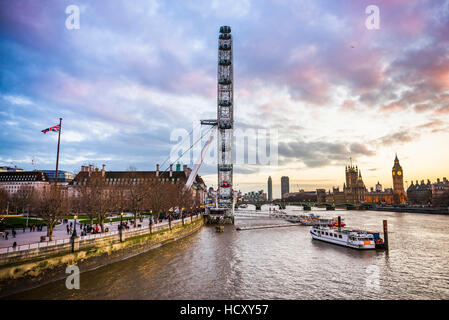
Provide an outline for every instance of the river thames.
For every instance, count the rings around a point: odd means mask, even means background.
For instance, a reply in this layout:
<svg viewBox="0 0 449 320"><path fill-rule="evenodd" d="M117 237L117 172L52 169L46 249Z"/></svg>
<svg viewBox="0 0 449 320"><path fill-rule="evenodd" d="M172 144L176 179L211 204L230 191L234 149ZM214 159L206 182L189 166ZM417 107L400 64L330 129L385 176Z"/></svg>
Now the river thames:
<svg viewBox="0 0 449 320"><path fill-rule="evenodd" d="M382 220L388 219L390 251L361 251L312 240L309 232L310 227L302 226L236 231L234 226L227 226L224 233L216 233L214 228L207 226L197 233L180 241L122 261L81 274L79 290L66 290L65 279L9 297L15 299L212 299L449 299L449 215L443 215L341 210L333 211L311 210L316 214L326 217L342 216L347 226L382 232ZM237 217L236 226L279 224L278 219ZM290 207L287 212L301 214L298 208Z"/></svg>

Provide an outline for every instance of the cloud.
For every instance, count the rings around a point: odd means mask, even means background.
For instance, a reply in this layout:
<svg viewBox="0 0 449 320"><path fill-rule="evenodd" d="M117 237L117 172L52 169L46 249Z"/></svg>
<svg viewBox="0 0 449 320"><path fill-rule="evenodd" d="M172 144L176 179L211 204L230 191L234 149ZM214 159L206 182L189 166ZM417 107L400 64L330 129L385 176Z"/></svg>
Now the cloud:
<svg viewBox="0 0 449 320"><path fill-rule="evenodd" d="M400 101L394 101L396 102L392 102L387 105L382 106L380 109L381 112L391 112L398 111L402 110L406 108Z"/></svg>
<svg viewBox="0 0 449 320"><path fill-rule="evenodd" d="M427 103L422 103L424 104L418 104L414 106L414 108L415 112L420 113L428 111L432 109L432 107L431 105Z"/></svg>
<svg viewBox="0 0 449 320"><path fill-rule="evenodd" d="M280 142L278 151L282 163L287 163L293 161L298 161L304 163L308 168L321 167L329 165L340 165L351 157L355 160L359 157L366 156L373 156L375 153L367 148L367 147L359 143L325 142L316 142L295 141L287 143Z"/></svg>
<svg viewBox="0 0 449 320"><path fill-rule="evenodd" d="M2 67L0 86L2 94L0 119L8 129L0 133L0 154L9 159L30 159L34 155L52 163L47 154L54 152L55 136L43 137L36 134L63 116L63 163L76 166L86 161L108 159L108 168L125 168L131 164L143 170L166 158L170 150L169 136L174 128L184 128L190 131L191 121L216 117L217 37L219 25L232 25L234 51L235 127L245 129L277 128L279 132L281 165L298 162L309 168L340 164L350 157L374 157L376 149L396 143L410 143L421 134L447 130L444 125L431 124L436 116L444 122L449 112L449 30L449 12L447 4L417 1L388 1L381 6L381 30L373 32L366 29L364 23L366 2L344 1L338 4L318 1L208 1L142 1L137 4L126 1L77 1L81 8L81 29L71 31L64 27L66 2L52 1L37 5L35 1L0 1L0 47ZM394 112L400 114L397 125L411 129L392 132L366 144L362 137L370 134L378 111L385 112L381 116L388 124ZM350 131L359 126L358 132L342 133L342 122ZM240 168L242 174L258 174L247 168ZM217 168L204 166L203 171L213 173ZM320 122L335 115L331 122Z"/></svg>
<svg viewBox="0 0 449 320"><path fill-rule="evenodd" d="M386 135L379 139L381 145L386 146L388 146L396 144L402 144L413 141L419 137L419 133L413 133L405 130Z"/></svg>
<svg viewBox="0 0 449 320"><path fill-rule="evenodd" d="M444 122L438 119L437 120L433 120L424 124L417 126L417 128L430 128L439 127L445 124Z"/></svg>
<svg viewBox="0 0 449 320"><path fill-rule="evenodd" d="M19 96L4 95L3 98L5 100L12 104L17 105L31 105L32 103L32 101L25 97Z"/></svg>
<svg viewBox="0 0 449 320"><path fill-rule="evenodd" d="M436 115L437 114L441 115L445 114L449 114L449 104L445 106L439 108L434 111Z"/></svg>

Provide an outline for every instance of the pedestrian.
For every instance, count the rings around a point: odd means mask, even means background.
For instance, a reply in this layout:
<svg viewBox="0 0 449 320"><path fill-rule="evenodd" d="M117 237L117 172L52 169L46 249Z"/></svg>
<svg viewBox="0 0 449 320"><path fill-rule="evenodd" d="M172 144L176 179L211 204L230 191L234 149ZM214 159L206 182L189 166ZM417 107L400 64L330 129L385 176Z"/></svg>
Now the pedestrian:
<svg viewBox="0 0 449 320"><path fill-rule="evenodd" d="M16 232L14 228L12 230L12 234L13 238L16 238Z"/></svg>
<svg viewBox="0 0 449 320"><path fill-rule="evenodd" d="M70 227L70 231L69 234L73 233L72 232L72 227Z"/></svg>
<svg viewBox="0 0 449 320"><path fill-rule="evenodd" d="M69 234L69 226L67 224L66 227L67 234Z"/></svg>
<svg viewBox="0 0 449 320"><path fill-rule="evenodd" d="M5 233L5 240L8 240L8 236L9 232L7 230Z"/></svg>
<svg viewBox="0 0 449 320"><path fill-rule="evenodd" d="M15 241L13 244L13 249L15 250L17 246L17 244Z"/></svg>
<svg viewBox="0 0 449 320"><path fill-rule="evenodd" d="M29 227L31 233L32 230L32 226L31 225Z"/></svg>

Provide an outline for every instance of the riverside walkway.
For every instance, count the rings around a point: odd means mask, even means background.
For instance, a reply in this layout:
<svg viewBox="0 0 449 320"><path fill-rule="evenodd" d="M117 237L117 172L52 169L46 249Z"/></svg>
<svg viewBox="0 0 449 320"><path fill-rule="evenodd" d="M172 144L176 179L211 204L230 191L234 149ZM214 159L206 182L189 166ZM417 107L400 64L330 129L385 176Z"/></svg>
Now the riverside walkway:
<svg viewBox="0 0 449 320"><path fill-rule="evenodd" d="M16 250L20 250L19 246L41 243L47 243L47 241L41 242L41 236L47 236L47 228L43 227L42 231L29 231L29 228L25 228L25 233L22 228L15 229L16 233L16 237L14 238L10 229L6 230L9 232L8 239L0 238L0 253L4 253L9 251L13 251L13 243L16 242L17 246ZM56 226L53 231L53 244L69 242L72 235L67 233L66 226L72 222L72 228L74 224L74 219L68 219L68 223L62 223ZM118 232L118 228L120 221L115 222L109 222L104 224L105 229L108 228L108 232L94 234L89 233L85 236L81 237L81 239L86 238L107 236ZM137 226L130 225L129 230L135 230L139 224L142 228L149 228L149 218L144 218L141 223L138 217L137 222ZM168 220L163 220L163 221L153 225L154 227L159 226L167 225L169 224ZM80 224L78 220L76 224L77 234L80 238L81 232ZM125 218L129 218L133 215L128 214L123 217ZM191 217L186 217L185 220L189 221ZM177 220L173 220L172 222L181 221L181 219Z"/></svg>

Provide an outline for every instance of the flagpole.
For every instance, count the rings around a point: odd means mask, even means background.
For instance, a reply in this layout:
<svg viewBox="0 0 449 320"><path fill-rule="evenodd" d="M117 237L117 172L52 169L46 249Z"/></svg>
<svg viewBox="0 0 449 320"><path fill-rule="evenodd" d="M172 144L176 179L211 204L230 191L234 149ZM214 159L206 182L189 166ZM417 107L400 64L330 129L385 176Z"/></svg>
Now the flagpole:
<svg viewBox="0 0 449 320"><path fill-rule="evenodd" d="M57 185L59 175L58 174L59 155L60 145L60 138L62 127L62 118L60 118L59 129L58 142L57 151L56 168L55 185Z"/></svg>

